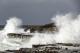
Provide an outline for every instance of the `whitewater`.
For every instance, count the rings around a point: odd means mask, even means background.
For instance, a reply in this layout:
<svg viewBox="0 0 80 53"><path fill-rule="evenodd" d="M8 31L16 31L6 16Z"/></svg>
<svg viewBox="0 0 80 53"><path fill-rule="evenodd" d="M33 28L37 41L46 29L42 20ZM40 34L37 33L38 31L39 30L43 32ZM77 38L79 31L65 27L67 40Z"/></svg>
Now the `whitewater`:
<svg viewBox="0 0 80 53"><path fill-rule="evenodd" d="M28 30L25 32L23 28L19 27L22 25L22 20L16 17L13 17L7 20L6 24L3 30L0 31L0 50L2 51L7 50L11 50L23 48L31 48L33 44L47 44L62 43L80 43L80 15L79 14L77 15L70 13L66 14L62 15L64 14L60 15L58 15L54 16L51 20L51 22L54 22L58 30L57 32L53 33L47 33L49 32L41 33L37 32L33 33L32 34L33 37L28 39L26 38L20 39L22 38L9 38L7 34L10 33L26 33L26 34L30 33L30 30Z"/></svg>

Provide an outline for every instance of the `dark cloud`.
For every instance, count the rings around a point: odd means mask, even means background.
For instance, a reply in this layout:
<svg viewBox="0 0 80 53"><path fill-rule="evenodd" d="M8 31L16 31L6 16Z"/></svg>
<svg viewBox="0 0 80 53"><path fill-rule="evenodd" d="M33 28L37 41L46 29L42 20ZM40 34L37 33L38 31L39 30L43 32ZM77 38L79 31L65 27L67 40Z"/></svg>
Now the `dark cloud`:
<svg viewBox="0 0 80 53"><path fill-rule="evenodd" d="M4 24L7 18L8 20L8 17L13 17L14 16L18 17L22 19L24 24L40 24L49 23L50 22L50 18L57 13L62 13L75 12L79 12L79 10L78 5L80 4L76 4L78 3L74 1L76 0L0 0L0 16L1 20L0 18L0 24Z"/></svg>

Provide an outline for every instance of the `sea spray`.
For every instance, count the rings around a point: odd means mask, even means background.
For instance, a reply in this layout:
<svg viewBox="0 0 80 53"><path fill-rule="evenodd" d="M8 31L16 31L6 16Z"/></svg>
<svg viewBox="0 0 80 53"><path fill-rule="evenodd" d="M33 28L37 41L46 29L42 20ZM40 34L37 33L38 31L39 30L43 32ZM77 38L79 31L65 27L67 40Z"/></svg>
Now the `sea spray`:
<svg viewBox="0 0 80 53"><path fill-rule="evenodd" d="M30 33L30 29L26 31L28 32L25 32L23 28L21 28L19 27L23 24L22 23L21 19L14 17L13 17L8 20L7 21L7 22L4 28L1 32L4 32L0 35L2 36L3 35L4 36L0 45L1 45L1 48L0 49L3 50L11 49L9 50L14 49L18 49L16 48L20 49L18 48L24 48L28 47L31 48L33 44L50 44L54 43L54 39L53 41L54 37L53 39L53 34L49 33L45 32L47 33L41 33L35 32L37 33L32 33L33 36L30 40L17 38L10 38L6 35L9 33Z"/></svg>
<svg viewBox="0 0 80 53"><path fill-rule="evenodd" d="M19 33L24 32L24 29L20 28L20 27L22 24L22 20L16 17L13 17L8 20L7 21L7 22L4 29L2 29L6 32L4 33Z"/></svg>
<svg viewBox="0 0 80 53"><path fill-rule="evenodd" d="M70 14L60 15L55 15L57 16L51 19L55 22L55 23L59 31L58 30L58 34L57 32L55 36L55 41L58 43L80 43L80 15L76 15L69 13Z"/></svg>
<svg viewBox="0 0 80 53"><path fill-rule="evenodd" d="M0 50L15 49L19 48L20 44L18 43L21 42L21 39L11 39L6 35L9 33L23 33L24 31L24 29L20 28L20 27L22 23L21 19L20 19L16 17L13 17L8 20L7 21L5 26L3 30L0 31Z"/></svg>
<svg viewBox="0 0 80 53"><path fill-rule="evenodd" d="M75 15L71 13L63 15L56 15L56 17L53 17L52 20L55 24L58 30L57 32L53 33L47 33L49 32L44 33L34 32L36 33L31 33L33 36L31 39L27 40L27 39L13 38L13 39L8 37L7 34L9 33L27 33L25 34L30 33L30 28L27 32L26 32L23 30L25 29L18 27L22 25L22 23L21 19L15 17L11 18L7 21L7 23L4 28L4 29L0 31L0 35L1 33L0 38L0 50L6 50L10 49L8 50L23 48L27 48L27 47L31 48L33 44L47 44L62 43L80 43L80 15Z"/></svg>

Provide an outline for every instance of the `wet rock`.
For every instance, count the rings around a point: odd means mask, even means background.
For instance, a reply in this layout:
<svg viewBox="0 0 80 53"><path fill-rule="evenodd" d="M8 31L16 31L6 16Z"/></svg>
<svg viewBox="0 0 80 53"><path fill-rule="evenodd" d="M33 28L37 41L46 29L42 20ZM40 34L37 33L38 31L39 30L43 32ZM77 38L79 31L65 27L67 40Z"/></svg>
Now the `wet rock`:
<svg viewBox="0 0 80 53"><path fill-rule="evenodd" d="M57 43L55 44L51 45L53 44L49 44L37 45L33 45L33 47L31 48L21 48L18 50L6 50L6 53L80 53L80 45L78 49L76 49L77 47L72 46L75 44L70 44L70 42L68 46L68 43ZM72 49L70 48L71 46L72 48ZM65 48L64 49L64 47L65 47ZM75 49L73 49L73 48L74 48Z"/></svg>
<svg viewBox="0 0 80 53"><path fill-rule="evenodd" d="M27 31L29 28L31 33L32 33L36 31L41 33L46 31L49 32L57 31L57 29L54 23L48 23L50 24L38 25L28 25L28 29L27 27L24 31Z"/></svg>
<svg viewBox="0 0 80 53"><path fill-rule="evenodd" d="M29 35L21 33L20 34L18 33L8 33L8 37L13 38L29 38L33 36L31 35Z"/></svg>

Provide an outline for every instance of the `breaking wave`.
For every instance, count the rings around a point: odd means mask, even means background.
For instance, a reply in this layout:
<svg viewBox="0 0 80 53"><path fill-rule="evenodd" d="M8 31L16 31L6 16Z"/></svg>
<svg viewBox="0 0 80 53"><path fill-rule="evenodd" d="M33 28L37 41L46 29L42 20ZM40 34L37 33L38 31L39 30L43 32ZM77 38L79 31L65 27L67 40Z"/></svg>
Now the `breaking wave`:
<svg viewBox="0 0 80 53"><path fill-rule="evenodd" d="M0 31L0 49L1 51L10 49L13 50L11 49L16 49L28 47L32 47L33 44L46 44L61 43L80 43L80 15L76 15L71 13L63 15L57 15L51 19L52 21L53 22L54 22L58 30L57 32L53 33L47 33L49 32L43 33L36 32L34 33L30 33L30 31L29 29L26 33L23 28L19 27L23 24L22 23L21 19L14 17L13 17L8 20L7 21L7 22L3 30ZM6 35L9 33L23 33L28 34L29 33L33 35L32 38L11 38Z"/></svg>

